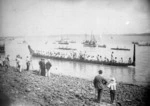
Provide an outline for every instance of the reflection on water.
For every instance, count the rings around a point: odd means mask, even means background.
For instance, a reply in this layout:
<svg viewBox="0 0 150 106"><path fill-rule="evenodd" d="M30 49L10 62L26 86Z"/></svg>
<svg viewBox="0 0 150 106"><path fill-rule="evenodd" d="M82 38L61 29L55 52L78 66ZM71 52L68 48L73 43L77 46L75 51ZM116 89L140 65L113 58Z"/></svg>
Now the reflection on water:
<svg viewBox="0 0 150 106"><path fill-rule="evenodd" d="M116 81L130 83L136 83L135 78L135 68L129 67L118 67L114 66L100 65L87 63L75 62L69 61L71 62L60 60L62 61L58 60L55 60L51 59L52 66L53 68L51 70L52 73L57 73L65 75L73 76L83 78L90 80L93 80L94 76L98 74L99 73L97 73L99 69L102 69L103 71L103 76L108 79L111 77L114 77L118 80ZM38 61L40 61L40 58L33 58L34 69L39 69Z"/></svg>

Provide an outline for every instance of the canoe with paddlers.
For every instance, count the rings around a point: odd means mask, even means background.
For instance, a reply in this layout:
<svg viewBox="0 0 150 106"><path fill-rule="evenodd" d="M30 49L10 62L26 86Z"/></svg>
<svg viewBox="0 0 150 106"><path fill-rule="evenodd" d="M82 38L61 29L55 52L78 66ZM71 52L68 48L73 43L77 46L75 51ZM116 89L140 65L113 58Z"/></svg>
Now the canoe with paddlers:
<svg viewBox="0 0 150 106"><path fill-rule="evenodd" d="M29 44L28 47L28 48L30 52L31 56L36 57L45 58L49 58L57 60L66 61L82 62L84 63L99 64L105 65L118 66L127 66L125 67L130 66L135 66L135 59L136 59L135 55L136 51L135 50L136 48L134 43L133 56L133 61L129 63L122 63L118 62L106 61L93 60L89 60L82 58L68 58L61 56L57 57L59 56L49 55L44 54L36 53L34 51L30 46Z"/></svg>

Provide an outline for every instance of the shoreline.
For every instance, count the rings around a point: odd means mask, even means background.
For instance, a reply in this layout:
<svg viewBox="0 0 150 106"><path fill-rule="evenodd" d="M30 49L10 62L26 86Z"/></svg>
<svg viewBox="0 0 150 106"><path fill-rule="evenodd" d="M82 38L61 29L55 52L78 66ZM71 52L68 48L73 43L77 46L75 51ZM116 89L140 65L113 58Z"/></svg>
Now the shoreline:
<svg viewBox="0 0 150 106"><path fill-rule="evenodd" d="M34 70L26 71L22 71L20 74L14 67L10 67L7 71L4 69L0 68L0 78L2 79L0 82L0 91L9 97L11 102L15 106L15 104L20 103L19 101L23 101L21 102L27 104L30 106L46 106L50 105L55 106L61 105L62 106L95 106L99 105L99 104L95 102L95 91L94 87L93 82L85 79L73 77L72 76L58 75L51 73L51 77L45 77L38 75L38 71ZM117 92L116 96L117 102L118 102L123 106L138 106L136 105L145 106L146 102L147 92L150 88L141 85L137 85L121 83L119 83L121 82L117 83ZM102 106L109 106L110 100L109 89L105 87L102 99Z"/></svg>

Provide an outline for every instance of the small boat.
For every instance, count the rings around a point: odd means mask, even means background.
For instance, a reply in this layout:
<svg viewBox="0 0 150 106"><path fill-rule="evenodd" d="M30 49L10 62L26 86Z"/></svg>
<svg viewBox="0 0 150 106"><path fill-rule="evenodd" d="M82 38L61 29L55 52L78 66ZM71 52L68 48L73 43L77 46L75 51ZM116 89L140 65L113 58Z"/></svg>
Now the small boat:
<svg viewBox="0 0 150 106"><path fill-rule="evenodd" d="M84 43L83 41L83 45L86 47L96 47L96 43L94 42L89 41L85 41Z"/></svg>
<svg viewBox="0 0 150 106"><path fill-rule="evenodd" d="M54 60L68 61L81 62L85 63L98 64L106 65L117 66L121 66L125 67L130 66L135 66L135 55L136 57L135 52L135 50L136 48L134 43L133 56L133 62L131 63L116 63L109 61L108 62L104 61L93 60L89 60L77 58L69 58L59 57L47 55L43 55L38 53L33 52L35 51L29 46L31 45L28 45L28 48L31 55L33 57L47 58L56 59Z"/></svg>
<svg viewBox="0 0 150 106"><path fill-rule="evenodd" d="M150 43L146 42L142 42L137 44L139 46L150 46Z"/></svg>
<svg viewBox="0 0 150 106"><path fill-rule="evenodd" d="M111 50L121 50L126 51L130 51L130 49L126 48L120 48L116 47L118 48L111 48Z"/></svg>
<svg viewBox="0 0 150 106"><path fill-rule="evenodd" d="M133 40L132 44L138 44L138 42L134 42Z"/></svg>
<svg viewBox="0 0 150 106"><path fill-rule="evenodd" d="M62 37L61 38L61 39L57 41L59 43L57 44L62 44L67 45L70 43Z"/></svg>
<svg viewBox="0 0 150 106"><path fill-rule="evenodd" d="M98 45L98 47L102 48L106 48L106 45L104 44L102 45Z"/></svg>
<svg viewBox="0 0 150 106"><path fill-rule="evenodd" d="M76 43L76 41L73 41L73 40L68 43Z"/></svg>
<svg viewBox="0 0 150 106"><path fill-rule="evenodd" d="M103 33L100 37L99 35L98 42L98 47L101 48L106 48L106 46L104 43L103 45L102 38Z"/></svg>
<svg viewBox="0 0 150 106"><path fill-rule="evenodd" d="M58 44L62 44L66 45L70 44L66 41L59 41Z"/></svg>
<svg viewBox="0 0 150 106"><path fill-rule="evenodd" d="M76 49L65 47L60 47L55 49L67 50L76 50Z"/></svg>

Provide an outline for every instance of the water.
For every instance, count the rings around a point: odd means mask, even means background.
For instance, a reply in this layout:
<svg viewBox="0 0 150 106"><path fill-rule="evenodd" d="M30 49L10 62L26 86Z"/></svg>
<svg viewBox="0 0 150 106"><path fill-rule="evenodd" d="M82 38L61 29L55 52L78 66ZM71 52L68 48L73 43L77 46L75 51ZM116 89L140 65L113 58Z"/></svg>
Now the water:
<svg viewBox="0 0 150 106"><path fill-rule="evenodd" d="M109 78L113 76L120 82L130 83L139 84L148 84L150 81L150 63L149 65L150 59L150 47L140 47L136 46L136 66L134 67L121 67L102 65L73 62L64 61L54 60L51 59L52 67L51 72L58 74L60 74L78 77L80 78L84 78L89 80L93 80L94 76L97 75L97 71L100 69L104 70L103 71L103 75L105 78ZM149 42L150 38L150 36L112 36L114 37L109 36L105 36L101 38L101 41L103 41L103 43L107 45L107 48L97 48L99 47L93 48L85 47L80 43L84 40L84 36L70 36L69 39L74 40L77 42L73 44L69 44L68 47L76 48L77 52L84 51L89 54L91 55L95 55L99 54L103 57L107 57L110 58L111 52L112 52L111 47L125 47L131 49L130 51L114 51L114 56L118 58L118 61L122 56L125 62L127 62L128 58L133 56L133 45L130 43L133 41L144 41ZM24 61L26 57L29 53L27 46L29 44L34 49L49 51L49 50L54 51L59 51L55 48L62 47L67 47L57 44L52 44L57 40L59 40L60 36L54 36L52 37L31 37L15 38L15 40L5 40L6 47L6 51L5 55L9 54L11 59L11 65L15 67L15 56L19 54L23 57ZM32 69L37 69L38 71L39 67L38 63L40 59L40 58L33 58L32 67ZM27 43L22 43L23 39L27 41ZM68 53L68 51L63 51L62 49L62 52ZM24 68L26 68L25 64L25 60L24 63ZM49 42L46 45L45 42Z"/></svg>

